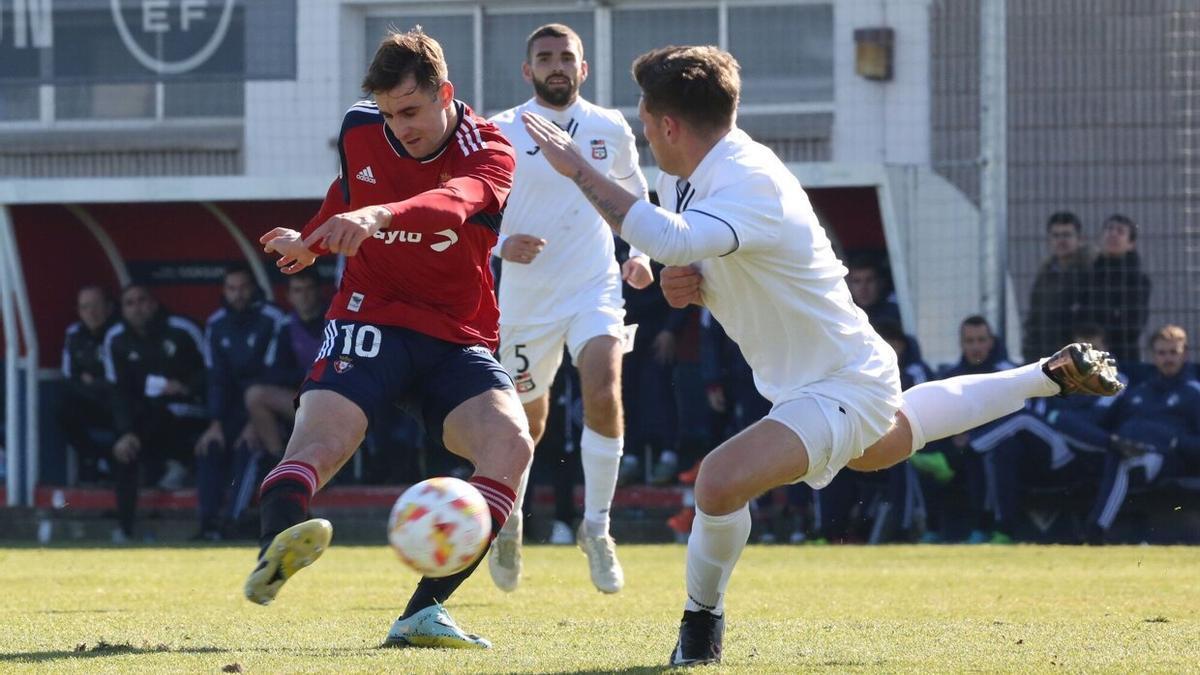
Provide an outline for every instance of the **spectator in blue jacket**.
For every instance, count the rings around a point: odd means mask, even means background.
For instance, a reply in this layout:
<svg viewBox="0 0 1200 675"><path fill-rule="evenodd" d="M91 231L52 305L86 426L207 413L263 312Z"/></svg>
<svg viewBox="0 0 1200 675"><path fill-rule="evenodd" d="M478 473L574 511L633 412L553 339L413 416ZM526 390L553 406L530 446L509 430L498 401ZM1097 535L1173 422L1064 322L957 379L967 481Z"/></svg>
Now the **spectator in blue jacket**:
<svg viewBox="0 0 1200 675"><path fill-rule="evenodd" d="M995 458L988 448L976 448L973 442L1013 417L1009 415L964 433L927 445L910 460L922 474L924 493L931 503L930 516L944 513L941 506L947 488L958 483L964 487L968 498L970 532L967 543L1003 542L1008 538L994 531L993 515L996 511L995 476ZM998 341L985 317L973 315L963 320L960 326L961 359L958 363L940 374L943 379L962 375L991 373L1013 368L1014 364L1009 361L1004 346ZM930 541L937 536L936 529L945 529L946 523L931 523Z"/></svg>
<svg viewBox="0 0 1200 675"><path fill-rule="evenodd" d="M1111 406L1107 407L1095 425L1079 425L1072 431L1090 445L1108 448L1101 486L1089 518L1089 541L1103 544L1131 488L1153 488L1180 474L1195 474L1200 465L1200 383L1189 377L1186 367L1187 334L1180 326L1167 324L1152 334L1150 346L1157 374L1124 391Z"/></svg>
<svg viewBox="0 0 1200 675"><path fill-rule="evenodd" d="M271 360L266 374L261 381L250 386L245 393L245 405L256 436L268 457L281 457L284 449L280 423L290 425L294 418L294 398L324 341L325 315L328 304L327 293L315 268L309 268L287 278L287 298L292 310L281 325L275 338L275 346L266 353Z"/></svg>
<svg viewBox="0 0 1200 675"><path fill-rule="evenodd" d="M223 306L208 318L205 334L205 352L208 375L208 406L209 427L196 443L198 499L202 526L197 539L220 540L226 519L237 514L223 511L227 488L231 481L231 470L235 473L247 463L259 441L247 417L245 403L246 390L267 375L278 329L285 317L280 309L262 300L262 294L249 268L243 265L233 265L223 274Z"/></svg>

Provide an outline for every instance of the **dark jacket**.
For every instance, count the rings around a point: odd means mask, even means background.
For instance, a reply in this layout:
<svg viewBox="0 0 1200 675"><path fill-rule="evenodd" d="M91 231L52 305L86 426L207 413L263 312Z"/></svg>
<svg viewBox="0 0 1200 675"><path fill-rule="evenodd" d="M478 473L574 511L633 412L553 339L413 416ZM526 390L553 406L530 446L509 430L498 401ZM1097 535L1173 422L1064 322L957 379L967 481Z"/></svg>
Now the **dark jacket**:
<svg viewBox="0 0 1200 675"><path fill-rule="evenodd" d="M1092 255L1082 246L1065 264L1053 256L1041 265L1033 283L1022 336L1022 353L1026 361L1032 361L1051 354L1070 341L1075 328L1084 318L1092 271Z"/></svg>
<svg viewBox="0 0 1200 675"><path fill-rule="evenodd" d="M279 344L277 336L286 318L281 309L267 302L257 302L241 312L224 307L213 313L207 321L204 337L206 364L208 371L208 385L207 406L210 420L241 420L245 418L244 393L253 384L267 381Z"/></svg>
<svg viewBox="0 0 1200 675"><path fill-rule="evenodd" d="M79 395L89 399L102 399L110 396L110 385L106 378L103 351L105 336L117 322L115 317L111 316L97 331L92 333L81 321L71 324L66 331L62 355L62 372L67 381L67 387ZM90 375L91 383L85 383L83 378L85 374Z"/></svg>
<svg viewBox="0 0 1200 675"><path fill-rule="evenodd" d="M114 407L114 422L117 433L135 432L152 407L166 407L174 416L203 417L205 372L200 329L190 320L161 310L147 325L146 335L138 335L123 320L106 333L104 348L106 379L115 386ZM184 395L166 396L160 392L165 380L177 380L189 391Z"/></svg>
<svg viewBox="0 0 1200 675"><path fill-rule="evenodd" d="M905 334L906 348L903 355L899 360L901 390L907 390L912 387L935 378L934 372L923 360L919 344L914 336Z"/></svg>
<svg viewBox="0 0 1200 675"><path fill-rule="evenodd" d="M1107 334L1106 342L1116 359L1132 362L1140 360L1139 337L1147 322L1151 287L1150 279L1140 270L1140 258L1135 250L1119 258L1100 256L1094 262L1086 312L1089 318L1102 326Z"/></svg>
<svg viewBox="0 0 1200 675"><path fill-rule="evenodd" d="M1190 377L1188 371L1169 378L1158 374L1143 382L1127 389L1110 405L1103 408L1093 424L1071 428L1072 436L1096 447L1107 447L1111 433L1153 446L1157 452L1177 451L1185 457L1200 458L1200 383Z"/></svg>
<svg viewBox="0 0 1200 675"><path fill-rule="evenodd" d="M286 317L275 338L274 357L270 364L265 382L287 388L298 388L301 384L316 358L318 352L327 337L324 333L326 322L321 314L314 319L306 322L293 312Z"/></svg>

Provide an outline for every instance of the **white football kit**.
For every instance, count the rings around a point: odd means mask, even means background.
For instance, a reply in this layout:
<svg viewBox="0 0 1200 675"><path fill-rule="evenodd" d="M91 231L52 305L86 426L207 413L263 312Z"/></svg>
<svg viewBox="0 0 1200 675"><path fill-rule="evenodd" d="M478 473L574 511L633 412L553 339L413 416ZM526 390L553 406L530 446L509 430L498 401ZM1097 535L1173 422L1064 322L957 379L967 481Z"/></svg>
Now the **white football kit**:
<svg viewBox="0 0 1200 675"><path fill-rule="evenodd" d="M846 274L799 183L770 149L756 142L740 129L733 129L710 150L686 182L662 173L657 186L662 209L642 201L632 206L622 225L622 236L655 259L674 265L697 263L703 278L701 291L704 303L740 348L753 371L758 390L774 405L767 417L788 426L801 438L809 452L809 472L796 478L819 488L888 431L901 404L898 366L894 350L870 327L866 315L854 304L844 280Z"/></svg>
<svg viewBox="0 0 1200 675"><path fill-rule="evenodd" d="M620 111L604 109L580 98L563 111L543 107L534 99L491 118L515 147L517 164L501 227L501 238L520 233L542 238L548 243L529 265L503 261L499 294L500 320L500 361L513 378L522 402L529 403L547 392L561 363L564 343L576 362L585 342L599 335L625 336L621 273L615 258L612 232L587 199L568 178L561 176L547 163L525 128L520 115L526 111L537 113L569 132L593 166L637 196L646 197L646 181L638 166L634 135Z"/></svg>

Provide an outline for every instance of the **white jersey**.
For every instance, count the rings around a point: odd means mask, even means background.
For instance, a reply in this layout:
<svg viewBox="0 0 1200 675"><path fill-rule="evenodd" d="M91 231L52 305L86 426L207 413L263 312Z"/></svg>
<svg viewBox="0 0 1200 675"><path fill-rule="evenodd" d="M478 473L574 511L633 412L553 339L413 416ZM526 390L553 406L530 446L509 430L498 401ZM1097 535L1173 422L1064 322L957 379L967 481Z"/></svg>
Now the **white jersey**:
<svg viewBox="0 0 1200 675"><path fill-rule="evenodd" d="M744 354L753 371L757 387L765 398L777 404L812 392L870 410L882 402L899 407L899 377L895 352L871 327L864 312L854 304L844 280L847 271L836 256L801 185L770 149L752 140L745 132L734 128L711 149L685 183L662 173L657 186L663 209L681 212L687 222L709 227L720 222L732 230L737 243L730 253L700 261L703 301ZM642 249L655 253L647 243Z"/></svg>
<svg viewBox="0 0 1200 675"><path fill-rule="evenodd" d="M501 235L524 234L546 239L546 246L531 264L503 262L499 294L500 324L537 324L555 321L594 308L604 297L621 307L620 271L614 257L614 244L611 230L573 181L557 173L546 161L524 127L520 114L528 110L547 118L569 132L593 166L639 196L645 195L645 180L640 171L634 136L623 115L579 98L569 108L560 111L544 107L533 100L498 114L491 119L511 142L518 160L501 227Z"/></svg>

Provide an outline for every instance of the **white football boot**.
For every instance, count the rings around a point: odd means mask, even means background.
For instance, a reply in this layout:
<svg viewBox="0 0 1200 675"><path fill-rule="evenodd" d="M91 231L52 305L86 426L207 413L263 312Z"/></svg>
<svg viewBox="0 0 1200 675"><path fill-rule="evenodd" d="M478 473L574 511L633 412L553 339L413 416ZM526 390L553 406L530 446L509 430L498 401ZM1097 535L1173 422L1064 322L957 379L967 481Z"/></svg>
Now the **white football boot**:
<svg viewBox="0 0 1200 675"><path fill-rule="evenodd" d="M492 543L488 559L489 572L496 586L506 592L515 591L519 584L522 571L522 547L523 529L522 518L520 512L514 512L508 519Z"/></svg>
<svg viewBox="0 0 1200 675"><path fill-rule="evenodd" d="M586 522L581 521L576 534L576 543L587 557L590 571L591 580L597 589L605 593L616 593L621 590L624 584L624 576L622 567L616 556L615 549L615 544L611 536L607 534L596 536L588 536L586 529Z"/></svg>

